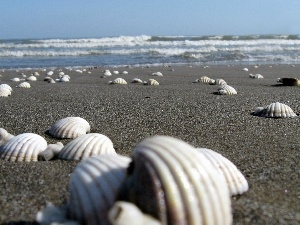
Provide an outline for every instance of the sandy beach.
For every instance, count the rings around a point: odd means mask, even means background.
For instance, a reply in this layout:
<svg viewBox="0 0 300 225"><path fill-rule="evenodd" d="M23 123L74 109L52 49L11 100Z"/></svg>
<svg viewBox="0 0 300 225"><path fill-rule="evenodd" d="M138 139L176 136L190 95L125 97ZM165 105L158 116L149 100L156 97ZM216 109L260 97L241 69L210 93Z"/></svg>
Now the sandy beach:
<svg viewBox="0 0 300 225"><path fill-rule="evenodd" d="M204 147L217 151L230 160L239 168L249 182L250 187L249 191L239 196L232 197L233 224L300 224L300 118L275 119L259 117L251 115L256 107L269 105L274 102L281 102L291 107L295 113L300 113L300 87L281 86L275 80L280 77L294 77L300 79L300 65L261 65L256 68L252 65L246 66L211 66L207 69L202 66L185 66L137 68L108 68L100 67L81 73L64 69L62 70L71 77L70 82L50 84L44 81L46 72L41 72L36 81L30 81L31 89L15 88L18 83L10 80L15 77L19 77L22 72L28 75L34 71L23 71L7 70L1 73L0 84L9 84L13 89L12 96L0 98L0 126L12 134L33 133L43 136L49 144L58 142L69 143L69 139L59 140L44 133L58 120L70 116L82 117L91 124L91 132L104 134L111 139L118 154L130 156L134 146L144 139L154 135L166 135L176 137L196 147ZM0 224L34 224L36 213L48 202L60 205L68 198L68 183L72 172L79 162L71 162L58 160L46 162L16 163L0 161ZM202 76L207 76L214 79L221 78L236 89L239 94L230 96L216 95L218 86L192 82ZM160 86L149 86L129 83L135 77L145 80L153 78L159 82ZM113 77L101 78L104 69L123 71L127 70L128 74L111 75ZM127 81L128 85L108 85L107 82L121 76ZM249 73L264 75L263 79L249 79ZM150 74L159 71L163 73L163 77L154 77ZM53 78L59 77L56 69ZM248 72L241 70L245 67L249 68Z"/></svg>

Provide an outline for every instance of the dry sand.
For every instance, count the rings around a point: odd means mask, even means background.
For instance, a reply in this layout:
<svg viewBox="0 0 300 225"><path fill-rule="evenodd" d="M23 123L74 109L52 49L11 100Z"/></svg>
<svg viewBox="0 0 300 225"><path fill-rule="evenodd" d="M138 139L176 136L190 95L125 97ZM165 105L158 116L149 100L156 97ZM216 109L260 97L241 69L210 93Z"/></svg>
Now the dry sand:
<svg viewBox="0 0 300 225"><path fill-rule="evenodd" d="M71 82L51 84L44 82L45 72L41 72L38 81L30 82L32 86L29 90L14 87L18 84L9 80L14 77L20 77L21 71L6 71L1 73L0 83L6 83L12 86L14 90L11 96L0 98L0 126L15 135L27 132L35 133L45 137L48 143L54 143L59 140L44 134L57 120L69 116L79 116L87 120L91 126L91 132L104 134L110 138L119 154L130 156L135 145L145 138L154 135L170 135L181 139L196 147L204 147L212 149L222 154L234 163L246 177L250 185L249 191L240 196L232 198L233 224L300 224L300 118L276 119L257 117L250 114L257 106L264 106L277 101L289 105L296 113L300 113L300 87L284 87L276 84L276 77L293 77L300 78L300 64L293 67L289 65L262 65L257 68L250 66L248 72L242 71L243 66L213 66L205 68L199 66L189 67L114 68L110 70L129 71L127 75L114 75L109 78L100 78L102 70L110 68L97 68L81 74L74 71L63 71L71 77ZM48 202L59 204L65 201L68 195L68 184L71 174L78 162L67 162L58 160L51 162L15 163L0 161L0 224L29 224L34 223L36 212ZM217 86L191 82L205 75L214 78L222 78L239 92L236 96L223 96L212 94L217 90ZM160 86L147 86L129 83L135 76L145 80L153 78L159 81ZM108 85L107 81L120 77L128 81L128 85ZM250 79L248 73L264 75L264 79ZM162 72L164 77L153 77L149 74L158 71ZM61 140L65 144L71 140ZM31 72L25 72L28 76ZM58 71L53 77L57 77Z"/></svg>

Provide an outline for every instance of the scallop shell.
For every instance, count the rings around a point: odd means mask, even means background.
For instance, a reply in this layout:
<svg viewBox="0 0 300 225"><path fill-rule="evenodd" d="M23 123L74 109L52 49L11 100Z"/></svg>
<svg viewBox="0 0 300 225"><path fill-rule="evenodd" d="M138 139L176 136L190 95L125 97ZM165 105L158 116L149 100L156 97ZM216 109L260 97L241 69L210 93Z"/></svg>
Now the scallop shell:
<svg viewBox="0 0 300 225"><path fill-rule="evenodd" d="M254 111L253 115L257 116L273 118L286 118L290 117L292 118L297 116L289 106L285 104L277 102L273 103L270 104L270 105L263 107L259 107Z"/></svg>
<svg viewBox="0 0 300 225"><path fill-rule="evenodd" d="M241 194L249 190L248 182L243 175L233 163L226 158L224 157L220 154L212 150L204 148L197 148L198 151L206 158L207 158L216 169L225 179L228 185L229 189L230 195L234 195Z"/></svg>
<svg viewBox="0 0 300 225"><path fill-rule="evenodd" d="M11 91L6 88L0 87L0 97L7 97L11 95Z"/></svg>
<svg viewBox="0 0 300 225"><path fill-rule="evenodd" d="M159 85L159 82L154 79L149 79L149 80L144 82L144 85Z"/></svg>
<svg viewBox="0 0 300 225"><path fill-rule="evenodd" d="M59 81L62 82L69 82L70 81L68 77L64 76L60 78Z"/></svg>
<svg viewBox="0 0 300 225"><path fill-rule="evenodd" d="M68 201L70 217L76 220L81 224L94 225L104 225L108 224L108 212L115 202L122 186L124 184L126 176L126 169L130 162L130 158L119 155L103 155L101 156L93 156L81 162L75 169L70 180L69 187L70 196Z"/></svg>
<svg viewBox="0 0 300 225"><path fill-rule="evenodd" d="M160 72L155 72L151 74L153 75L151 76L162 76L164 75Z"/></svg>
<svg viewBox="0 0 300 225"><path fill-rule="evenodd" d="M31 76L25 79L28 81L37 81L37 78L35 76L31 75Z"/></svg>
<svg viewBox="0 0 300 225"><path fill-rule="evenodd" d="M117 78L114 80L109 82L109 84L127 84L127 82L122 78Z"/></svg>
<svg viewBox="0 0 300 225"><path fill-rule="evenodd" d="M26 82L23 82L21 83L15 87L24 88L30 88L31 87L30 83Z"/></svg>
<svg viewBox="0 0 300 225"><path fill-rule="evenodd" d="M80 117L67 117L57 121L49 130L49 135L50 133L53 137L60 138L75 138L81 135L83 135L90 132L90 126L88 122L84 119Z"/></svg>
<svg viewBox="0 0 300 225"><path fill-rule="evenodd" d="M5 129L1 128L0 129L0 146L9 140L15 136L11 134L6 131Z"/></svg>
<svg viewBox="0 0 300 225"><path fill-rule="evenodd" d="M143 83L143 81L142 80L138 78L134 78L131 82L132 83Z"/></svg>
<svg viewBox="0 0 300 225"><path fill-rule="evenodd" d="M12 138L0 146L0 158L7 161L13 161L11 162L20 161L24 161L28 162L33 161L38 161L38 154L43 151L47 148L47 144L46 140L42 137L36 134L30 133L23 133Z"/></svg>
<svg viewBox="0 0 300 225"><path fill-rule="evenodd" d="M226 81L222 79L216 79L215 81L215 85L224 86L222 85L227 85Z"/></svg>
<svg viewBox="0 0 300 225"><path fill-rule="evenodd" d="M218 94L223 95L232 95L237 94L237 91L232 87L228 85L222 85L224 86L220 86L218 90Z"/></svg>
<svg viewBox="0 0 300 225"><path fill-rule="evenodd" d="M13 91L11 87L12 86L10 86L7 84L1 84L0 86L0 90L1 88L5 88L8 89L11 93Z"/></svg>
<svg viewBox="0 0 300 225"><path fill-rule="evenodd" d="M210 83L211 82L211 78L210 78L206 76L201 76L203 77L199 77L201 78L197 81L199 82L206 83Z"/></svg>
<svg viewBox="0 0 300 225"><path fill-rule="evenodd" d="M192 224L199 225L203 224L207 225L214 224L226 225L232 223L231 206L230 197L228 188L224 179L209 162L206 158L202 157L200 153L193 147L186 143L178 139L164 136L157 136L146 139L137 145L133 153L132 162L128 170L128 177L126 181L126 188L128 199L139 207L144 213L149 214L160 220L162 224L166 224L170 225L177 224Z"/></svg>
<svg viewBox="0 0 300 225"><path fill-rule="evenodd" d="M116 154L112 141L106 136L102 134L95 133L91 133L89 134L81 135L64 146L59 154L58 158L66 160L82 160L94 155L107 154Z"/></svg>

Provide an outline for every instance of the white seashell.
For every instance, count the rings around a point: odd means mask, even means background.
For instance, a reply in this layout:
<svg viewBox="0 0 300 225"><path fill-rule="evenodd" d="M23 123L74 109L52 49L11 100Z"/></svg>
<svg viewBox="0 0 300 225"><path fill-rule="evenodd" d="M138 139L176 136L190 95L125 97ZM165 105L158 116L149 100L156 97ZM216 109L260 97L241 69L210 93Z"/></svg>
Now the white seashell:
<svg viewBox="0 0 300 225"><path fill-rule="evenodd" d="M11 87L12 86L10 86L7 84L2 84L1 83L0 88L5 88L12 92L13 91Z"/></svg>
<svg viewBox="0 0 300 225"><path fill-rule="evenodd" d="M39 161L49 161L49 160L57 158L60 152L64 146L61 142L57 142L56 144L49 144L45 150L43 152L39 153L38 158Z"/></svg>
<svg viewBox="0 0 300 225"><path fill-rule="evenodd" d="M243 68L242 70L247 72L248 70L248 68Z"/></svg>
<svg viewBox="0 0 300 225"><path fill-rule="evenodd" d="M33 75L35 76L39 76L39 73L38 72L34 72Z"/></svg>
<svg viewBox="0 0 300 225"><path fill-rule="evenodd" d="M68 160L82 160L94 155L109 154L116 154L112 141L106 136L102 134L95 133L91 133L89 134L81 135L64 146L60 153L58 157L61 159Z"/></svg>
<svg viewBox="0 0 300 225"><path fill-rule="evenodd" d="M7 161L13 161L11 162L20 161L24 161L28 162L33 161L38 161L38 154L43 151L47 148L47 143L45 139L39 135L31 133L23 133L12 138L0 146L0 158Z"/></svg>
<svg viewBox="0 0 300 225"><path fill-rule="evenodd" d="M207 158L210 162L216 169L219 173L220 175L224 176L225 179L227 183L229 189L230 195L234 195L241 194L249 190L248 182L243 175L232 162L220 154L212 150L204 148L197 148L197 149L203 156Z"/></svg>
<svg viewBox="0 0 300 225"><path fill-rule="evenodd" d="M10 90L6 88L0 87L0 97L7 97L11 95L11 91Z"/></svg>
<svg viewBox="0 0 300 225"><path fill-rule="evenodd" d="M110 210L108 214L108 218L111 225L129 225L127 224L134 225L162 225L159 221L148 215L143 213L137 206L129 202L117 201L114 205Z"/></svg>
<svg viewBox="0 0 300 225"><path fill-rule="evenodd" d="M218 79L214 80L210 79L213 80L209 83L212 84L221 86L226 85L227 85L226 81L222 79Z"/></svg>
<svg viewBox="0 0 300 225"><path fill-rule="evenodd" d="M255 79L260 79L265 78L260 74L254 74L256 75L250 74L249 77Z"/></svg>
<svg viewBox="0 0 300 225"><path fill-rule="evenodd" d="M11 79L11 81L18 82L20 81L20 78L15 78Z"/></svg>
<svg viewBox="0 0 300 225"><path fill-rule="evenodd" d="M105 76L111 76L112 75L110 71L109 70L105 70L103 74Z"/></svg>
<svg viewBox="0 0 300 225"><path fill-rule="evenodd" d="M123 71L122 74L128 74L128 72L127 71Z"/></svg>
<svg viewBox="0 0 300 225"><path fill-rule="evenodd" d="M71 79L69 75L64 75L61 77L69 79L70 80Z"/></svg>
<svg viewBox="0 0 300 225"><path fill-rule="evenodd" d="M83 71L79 69L76 69L75 72L82 73L83 73Z"/></svg>
<svg viewBox="0 0 300 225"><path fill-rule="evenodd" d="M158 81L157 81L153 79L149 79L149 80L144 82L144 85L159 85Z"/></svg>
<svg viewBox="0 0 300 225"><path fill-rule="evenodd" d="M132 161L127 173L126 190L129 201L134 203L145 213L158 218L161 223L170 225L177 224L204 224L208 225L212 224L229 225L232 221L230 195L225 179L216 170L207 159L202 156L194 147L178 139L164 136L157 136L146 139L137 145L133 152Z"/></svg>
<svg viewBox="0 0 300 225"><path fill-rule="evenodd" d="M130 158L119 155L104 155L100 156L93 156L79 163L72 174L69 185L69 189L70 195L68 203L69 208L69 212L71 219L74 219L81 224L96 225L104 225L108 224L108 212L115 202L119 193L126 178L126 169L130 162Z"/></svg>
<svg viewBox="0 0 300 225"><path fill-rule="evenodd" d="M62 72L59 72L59 76L61 77L66 74L63 73L65 72L60 71Z"/></svg>
<svg viewBox="0 0 300 225"><path fill-rule="evenodd" d="M292 118L297 116L290 107L285 104L277 102L276 103L272 103L269 105L265 107L257 107L254 112L253 115L257 116L273 118L286 118L290 117Z"/></svg>
<svg viewBox="0 0 300 225"><path fill-rule="evenodd" d="M224 86L220 86L218 89L218 94L223 95L232 95L237 94L237 91L232 87L228 85L222 85Z"/></svg>
<svg viewBox="0 0 300 225"><path fill-rule="evenodd" d="M83 135L90 132L90 126L88 122L84 119L79 117L67 117L57 121L49 130L49 134L56 138L75 138L81 135Z"/></svg>
<svg viewBox="0 0 300 225"><path fill-rule="evenodd" d="M37 78L35 76L31 75L31 76L25 79L28 81L37 81Z"/></svg>
<svg viewBox="0 0 300 225"><path fill-rule="evenodd" d="M47 71L47 76L52 76L54 72L53 71L49 71L48 73Z"/></svg>
<svg viewBox="0 0 300 225"><path fill-rule="evenodd" d="M0 129L0 146L9 140L15 136L11 134L6 131L5 129L1 128Z"/></svg>
<svg viewBox="0 0 300 225"><path fill-rule="evenodd" d="M155 72L151 74L153 75L151 76L162 76L164 75L160 72Z"/></svg>
<svg viewBox="0 0 300 225"><path fill-rule="evenodd" d="M24 88L30 88L31 87L30 83L26 82L23 82L21 83L15 87Z"/></svg>
<svg viewBox="0 0 300 225"><path fill-rule="evenodd" d="M208 83L212 82L212 79L206 76L202 76L202 78L201 76L199 80L198 78L198 82L204 83Z"/></svg>
<svg viewBox="0 0 300 225"><path fill-rule="evenodd" d="M107 82L110 84L127 84L127 82L122 78L116 78L115 80Z"/></svg>
<svg viewBox="0 0 300 225"><path fill-rule="evenodd" d="M118 73L119 75L119 71L113 71L113 74L117 75Z"/></svg>
<svg viewBox="0 0 300 225"><path fill-rule="evenodd" d="M131 83L143 83L143 81L142 80L138 78L133 78L135 79L132 79Z"/></svg>
<svg viewBox="0 0 300 225"><path fill-rule="evenodd" d="M58 80L61 82L69 82L70 81L68 77L63 76L64 77L62 77Z"/></svg>

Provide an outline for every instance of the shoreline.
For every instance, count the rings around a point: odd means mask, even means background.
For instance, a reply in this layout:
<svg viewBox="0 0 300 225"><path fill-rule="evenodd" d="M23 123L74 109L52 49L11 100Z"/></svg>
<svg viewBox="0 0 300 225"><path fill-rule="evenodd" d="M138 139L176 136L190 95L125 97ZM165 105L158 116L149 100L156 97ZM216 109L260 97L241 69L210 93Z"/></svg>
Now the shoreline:
<svg viewBox="0 0 300 225"><path fill-rule="evenodd" d="M80 116L90 123L92 133L102 133L111 139L118 154L129 156L135 145L147 137L155 135L166 135L176 137L196 147L208 148L217 151L234 163L247 179L250 186L249 191L240 196L232 197L233 224L293 224L300 223L299 189L300 183L300 161L299 150L300 118L275 119L258 117L251 115L256 107L264 106L277 101L289 105L296 113L300 114L300 102L299 87L286 87L278 85L275 80L280 77L291 77L300 78L300 66L287 64L263 64L254 69L254 65L238 65L230 66L218 65L202 66L138 67L100 67L80 73L61 69L71 77L70 82L51 84L44 82L45 72L41 73L37 81L32 81L30 89L15 88L17 83L10 81L14 77L20 77L21 71L7 70L1 72L0 83L8 83L13 89L12 96L0 98L0 127L15 135L30 132L43 136L49 144L61 141L65 144L71 140L59 140L44 134L57 120L69 116ZM71 174L78 162L68 162L58 160L51 162L15 163L0 161L0 207L1 212L0 219L1 224L11 224L23 221L29 224L34 222L35 215L47 201L57 204L64 202L68 195L67 185ZM238 94L233 96L213 95L218 86L192 82L202 76L223 79L237 90ZM135 77L145 80L153 78L159 82L160 86L147 86L129 83ZM104 69L128 71L128 74L120 74L105 78L100 78ZM127 81L128 85L108 85L107 81L120 77ZM249 73L264 75L263 79L249 79ZM151 73L161 71L164 77L152 77ZM245 67L249 68L248 72L241 70ZM23 71L28 75L34 71ZM58 71L52 76L57 77Z"/></svg>

